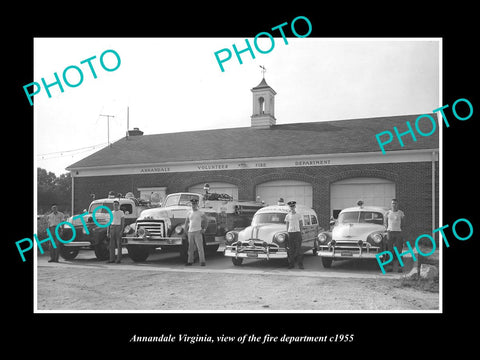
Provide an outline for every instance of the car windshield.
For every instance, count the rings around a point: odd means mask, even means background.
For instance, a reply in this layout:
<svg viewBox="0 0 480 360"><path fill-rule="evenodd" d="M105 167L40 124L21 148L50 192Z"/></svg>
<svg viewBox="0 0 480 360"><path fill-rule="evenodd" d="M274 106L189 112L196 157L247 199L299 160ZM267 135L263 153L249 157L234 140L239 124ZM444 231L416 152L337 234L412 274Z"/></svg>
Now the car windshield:
<svg viewBox="0 0 480 360"><path fill-rule="evenodd" d="M274 224L284 224L285 222L286 213L261 213L255 215L252 221L252 226L263 224L273 223Z"/></svg>
<svg viewBox="0 0 480 360"><path fill-rule="evenodd" d="M383 223L383 217L382 213L378 212L370 211L352 211L350 212L344 212L339 215L338 222L339 224L350 223L370 223L382 225Z"/></svg>

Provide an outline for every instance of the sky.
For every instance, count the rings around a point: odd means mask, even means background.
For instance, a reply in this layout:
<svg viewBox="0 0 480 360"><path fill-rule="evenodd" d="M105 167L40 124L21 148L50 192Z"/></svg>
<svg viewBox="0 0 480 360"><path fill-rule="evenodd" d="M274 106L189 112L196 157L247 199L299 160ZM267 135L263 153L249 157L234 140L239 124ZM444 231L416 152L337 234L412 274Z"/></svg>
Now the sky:
<svg viewBox="0 0 480 360"><path fill-rule="evenodd" d="M127 129L127 107L130 130L137 126L145 135L186 131L241 127L249 127L252 110L252 89L262 81L261 65L266 66L265 80L276 91L275 104L275 116L278 124L295 123L430 113L441 105L441 44L439 39L379 38L350 39L328 38L287 38L288 44L281 38L274 38L274 48L264 55L256 50L252 39L248 39L253 49L255 59L247 52L241 54L243 64L239 63L232 48L234 43L240 51L246 47L245 38L35 38L34 43L34 81L40 83L43 77L47 84L55 82L54 73L58 74L64 88L63 94L56 85L50 87L51 99L43 88L34 98L35 148L36 165L58 175L68 172L65 168L95 152L124 136ZM72 65L78 66L83 72L83 81L78 87L67 87L61 78L65 68ZM120 56L121 62L117 70L108 72L102 69L99 58L107 50L114 50ZM213 53L227 47L232 53L232 59L223 63L225 71L221 70ZM106 67L113 68L118 63L112 53L105 53L104 60ZM74 84L80 81L77 71L69 69L66 78ZM269 49L271 45L269 38L261 37L258 43L259 49ZM97 76L95 80L87 63L81 62L94 56L91 62Z"/></svg>

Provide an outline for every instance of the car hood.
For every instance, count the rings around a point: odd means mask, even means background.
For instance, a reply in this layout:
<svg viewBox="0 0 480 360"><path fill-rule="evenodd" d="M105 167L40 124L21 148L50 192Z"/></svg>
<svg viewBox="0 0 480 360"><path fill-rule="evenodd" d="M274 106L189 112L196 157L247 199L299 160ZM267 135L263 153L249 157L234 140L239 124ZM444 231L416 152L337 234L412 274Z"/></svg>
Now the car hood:
<svg viewBox="0 0 480 360"><path fill-rule="evenodd" d="M241 231L238 235L238 240L243 241L251 239L256 239L264 241L270 244L273 240L273 237L276 233L281 232L286 232L286 226L282 224L258 224L260 225L250 226Z"/></svg>
<svg viewBox="0 0 480 360"><path fill-rule="evenodd" d="M365 241L370 234L377 231L384 231L385 229L383 225L374 224L366 223L346 223L344 224L340 224L334 227L332 231L332 238L335 240L363 240Z"/></svg>

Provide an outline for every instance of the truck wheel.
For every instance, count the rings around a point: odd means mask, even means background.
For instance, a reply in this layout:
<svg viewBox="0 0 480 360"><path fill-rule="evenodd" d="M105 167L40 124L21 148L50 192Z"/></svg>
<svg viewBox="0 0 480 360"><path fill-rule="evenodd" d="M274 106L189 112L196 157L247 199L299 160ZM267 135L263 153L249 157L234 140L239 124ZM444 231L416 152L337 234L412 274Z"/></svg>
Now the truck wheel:
<svg viewBox="0 0 480 360"><path fill-rule="evenodd" d="M180 251L180 257L183 262L186 263L188 259L188 240L185 238L183 238L182 241L182 243Z"/></svg>
<svg viewBox="0 0 480 360"><path fill-rule="evenodd" d="M100 233L102 234L98 234L99 238L94 247L94 251L96 256L98 260L107 260L109 257L109 248L108 250L109 243L109 239L106 235L106 233Z"/></svg>
<svg viewBox="0 0 480 360"><path fill-rule="evenodd" d="M143 246L138 246L130 245L132 246L127 246L128 254L131 259L135 262L141 262L145 261L148 257L149 255L149 251L147 247Z"/></svg>
<svg viewBox="0 0 480 360"><path fill-rule="evenodd" d="M236 266L240 266L243 262L243 258L238 258L232 257L231 259L233 264Z"/></svg>
<svg viewBox="0 0 480 360"><path fill-rule="evenodd" d="M322 257L321 260L322 260L322 264L324 268L330 268L332 264L333 260L334 259L330 258Z"/></svg>
<svg viewBox="0 0 480 360"><path fill-rule="evenodd" d="M63 246L60 250L60 254L63 259L67 260L71 260L75 258L78 255L79 251L80 250L74 247L67 247Z"/></svg>
<svg viewBox="0 0 480 360"><path fill-rule="evenodd" d="M215 254L217 251L219 247L219 244L214 244L216 245L211 245L205 246L205 254Z"/></svg>
<svg viewBox="0 0 480 360"><path fill-rule="evenodd" d="M312 250L313 255L316 256L318 255L318 245L316 241L314 242L314 246Z"/></svg>

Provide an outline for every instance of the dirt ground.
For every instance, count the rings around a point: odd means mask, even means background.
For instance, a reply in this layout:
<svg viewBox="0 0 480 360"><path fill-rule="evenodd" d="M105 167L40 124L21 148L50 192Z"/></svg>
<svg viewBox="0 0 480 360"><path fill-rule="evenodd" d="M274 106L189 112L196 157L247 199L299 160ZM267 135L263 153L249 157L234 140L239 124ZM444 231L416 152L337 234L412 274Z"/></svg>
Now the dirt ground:
<svg viewBox="0 0 480 360"><path fill-rule="evenodd" d="M147 269L109 266L102 265L87 267L59 264L39 265L37 272L37 310L149 310L158 311L165 310L174 311L179 310L204 311L217 310L224 311L319 310L342 311L387 310L439 310L438 283L421 284L416 281L408 281L399 277L343 277L306 275L299 270L287 273L272 274L214 271L198 267L191 267L189 271L183 269L166 271Z"/></svg>

